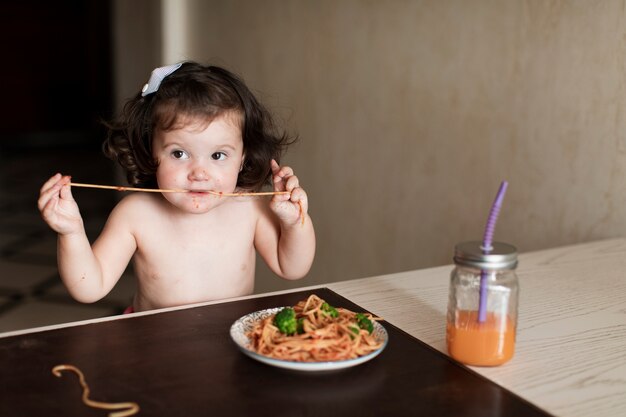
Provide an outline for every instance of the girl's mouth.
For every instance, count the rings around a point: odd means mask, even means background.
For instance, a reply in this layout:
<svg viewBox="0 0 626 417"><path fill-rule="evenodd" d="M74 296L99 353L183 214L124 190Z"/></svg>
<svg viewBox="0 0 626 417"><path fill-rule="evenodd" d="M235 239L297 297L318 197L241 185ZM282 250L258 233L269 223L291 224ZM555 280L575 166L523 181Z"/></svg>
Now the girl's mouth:
<svg viewBox="0 0 626 417"><path fill-rule="evenodd" d="M205 189L203 190L188 190L188 194L192 196L193 197L206 197L208 196L221 198L225 193L221 191L217 191ZM229 195L231 194L226 194Z"/></svg>

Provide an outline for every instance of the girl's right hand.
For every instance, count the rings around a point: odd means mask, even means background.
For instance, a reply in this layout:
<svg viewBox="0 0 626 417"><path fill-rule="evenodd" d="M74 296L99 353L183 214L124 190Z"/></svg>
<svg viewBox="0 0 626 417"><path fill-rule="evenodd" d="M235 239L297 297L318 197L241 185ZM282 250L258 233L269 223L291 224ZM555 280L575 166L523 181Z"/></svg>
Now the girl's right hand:
<svg viewBox="0 0 626 417"><path fill-rule="evenodd" d="M78 206L73 198L70 185L69 185L71 178L57 173L46 182L41 188L38 203L38 207L45 222L55 231L60 234L71 234L83 231L83 223Z"/></svg>

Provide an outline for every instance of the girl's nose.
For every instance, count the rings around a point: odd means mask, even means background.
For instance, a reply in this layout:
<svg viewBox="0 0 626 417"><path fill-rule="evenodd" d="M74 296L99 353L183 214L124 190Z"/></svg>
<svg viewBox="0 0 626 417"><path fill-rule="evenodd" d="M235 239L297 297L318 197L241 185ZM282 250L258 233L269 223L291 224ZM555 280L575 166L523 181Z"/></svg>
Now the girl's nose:
<svg viewBox="0 0 626 417"><path fill-rule="evenodd" d="M206 168L199 166L195 166L190 172L188 176L189 179L193 181L205 181L209 179L210 177Z"/></svg>

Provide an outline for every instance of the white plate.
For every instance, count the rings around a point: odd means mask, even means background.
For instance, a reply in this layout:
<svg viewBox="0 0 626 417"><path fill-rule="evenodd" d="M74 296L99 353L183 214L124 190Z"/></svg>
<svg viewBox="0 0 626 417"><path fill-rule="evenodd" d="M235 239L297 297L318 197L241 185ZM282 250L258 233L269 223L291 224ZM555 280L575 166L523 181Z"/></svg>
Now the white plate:
<svg viewBox="0 0 626 417"><path fill-rule="evenodd" d="M354 359L334 361L318 362L301 362L282 360L272 358L259 354L252 350L251 341L246 335L253 327L256 322L264 319L280 311L284 307L277 307L258 311L244 316L235 321L231 327L230 332L231 337L235 343L243 353L252 358L269 365L282 368L301 371L308 371L312 372L336 370L355 366L371 360L381 353L386 346L388 341L388 335L386 330L379 322L373 321L374 326L373 335L378 341L382 342L382 346L378 349L368 354Z"/></svg>

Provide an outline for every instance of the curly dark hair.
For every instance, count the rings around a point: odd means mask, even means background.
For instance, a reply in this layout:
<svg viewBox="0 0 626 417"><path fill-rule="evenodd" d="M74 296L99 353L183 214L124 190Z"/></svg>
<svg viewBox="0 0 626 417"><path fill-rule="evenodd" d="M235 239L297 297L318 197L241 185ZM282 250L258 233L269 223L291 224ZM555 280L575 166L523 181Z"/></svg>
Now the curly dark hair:
<svg viewBox="0 0 626 417"><path fill-rule="evenodd" d="M210 121L224 113L234 111L240 115L241 127L245 157L242 169L238 177L237 186L243 189L257 191L269 182L271 175L270 160L274 159L278 161L285 148L296 140L283 132L279 133L269 112L255 97L245 84L242 79L225 69L215 66L205 66L192 61L184 62L182 66L164 79L156 92L143 97L140 93L126 102L120 115L114 120L105 124L109 132L102 148L106 156L117 161L126 172L128 183L135 187L157 188L156 173L158 163L152 155L152 139L156 129L167 131L181 127L190 118Z"/></svg>

